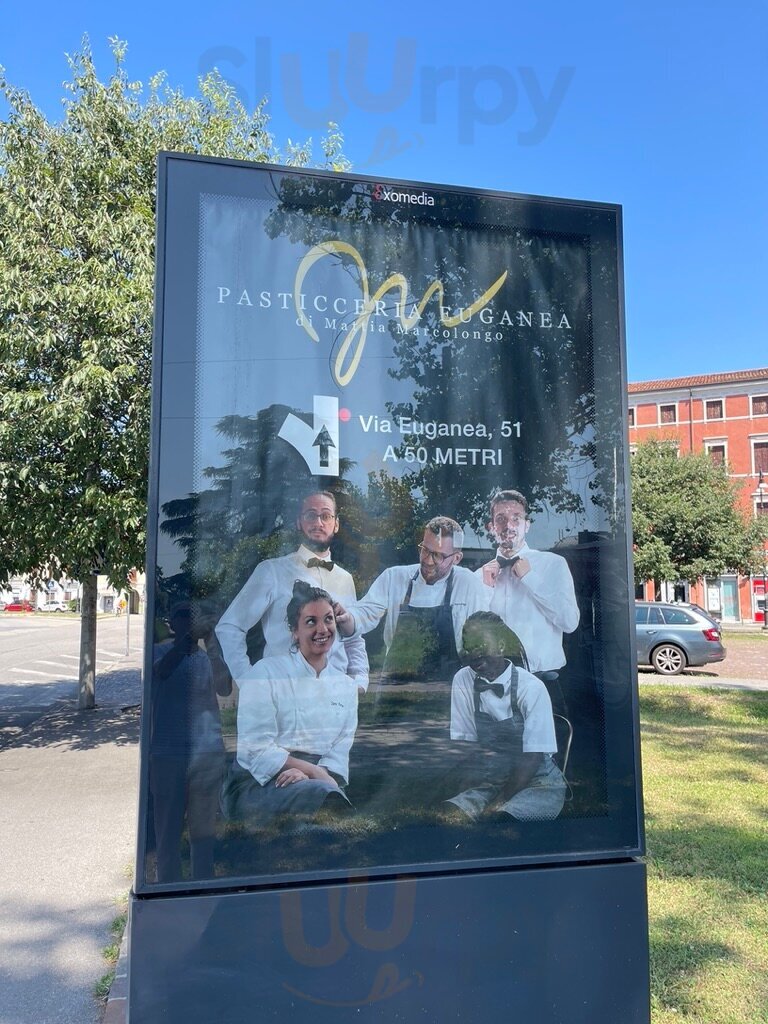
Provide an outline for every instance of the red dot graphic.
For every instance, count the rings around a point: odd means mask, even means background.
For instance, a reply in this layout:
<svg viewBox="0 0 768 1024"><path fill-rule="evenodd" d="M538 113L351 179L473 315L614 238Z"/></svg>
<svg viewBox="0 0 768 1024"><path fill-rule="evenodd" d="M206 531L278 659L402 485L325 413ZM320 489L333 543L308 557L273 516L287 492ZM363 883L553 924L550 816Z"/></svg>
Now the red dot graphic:
<svg viewBox="0 0 768 1024"><path fill-rule="evenodd" d="M348 422L351 418L351 411L346 408L341 408L338 413L339 419L343 422Z"/></svg>

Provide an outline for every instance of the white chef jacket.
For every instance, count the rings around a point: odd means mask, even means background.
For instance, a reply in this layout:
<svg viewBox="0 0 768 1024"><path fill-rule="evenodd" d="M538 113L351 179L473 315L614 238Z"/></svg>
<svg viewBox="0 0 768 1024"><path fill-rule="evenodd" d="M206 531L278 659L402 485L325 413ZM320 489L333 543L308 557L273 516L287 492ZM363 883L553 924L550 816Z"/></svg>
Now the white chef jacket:
<svg viewBox="0 0 768 1024"><path fill-rule="evenodd" d="M224 658L234 679L244 678L251 667L246 648L246 633L260 620L265 638L264 658L289 653L292 639L286 618L287 608L292 596L294 582L301 580L323 589L345 606L356 599L356 591L352 575L336 563L331 571L321 567L308 567L306 563L312 557L330 561L330 552L320 555L301 545L296 552L283 557L264 560L258 565L218 622L215 631L221 645ZM369 666L364 641L359 637L344 641L338 634L329 655L329 663L341 674L347 673L357 680L359 686L367 690Z"/></svg>
<svg viewBox="0 0 768 1024"><path fill-rule="evenodd" d="M519 579L510 568L503 569L497 577L495 587L483 586L487 596L487 607L498 615L518 636L524 646L531 672L559 670L566 662L562 642L563 633L572 633L578 625L580 616L575 596L573 580L566 560L558 554L532 549L525 544L515 553L530 562L530 571ZM475 572L482 582L482 568Z"/></svg>
<svg viewBox="0 0 768 1024"><path fill-rule="evenodd" d="M410 581L417 574L413 584L410 603L413 607L436 607L444 602L448 576L431 585L425 582L420 571L420 565L396 566L385 569L372 584L366 595L347 609L354 616L356 634L365 634L374 628L385 613L384 639L385 645L389 650L396 629L401 604L406 595ZM486 587L468 570L460 566L453 566L453 581L450 603L457 650L462 650L462 630L467 617L477 611L487 609Z"/></svg>
<svg viewBox="0 0 768 1024"><path fill-rule="evenodd" d="M349 755L357 725L357 681L328 666L318 675L300 653L296 653L263 659L250 667L246 676L236 679L239 687L237 761L263 786L279 772L292 751L322 755L317 763L348 781Z"/></svg>
<svg viewBox="0 0 768 1024"><path fill-rule="evenodd" d="M517 704L524 721L523 736L523 752L544 753L557 753L557 745L550 697L544 684L530 672L517 668ZM450 733L451 739L477 742L478 736L475 721L475 702L474 683L476 676L470 667L464 667L454 676L452 684ZM511 685L511 664L500 677L491 682L504 685L503 697L496 696L490 689L480 694L479 701L480 710L499 722L512 716L509 693Z"/></svg>

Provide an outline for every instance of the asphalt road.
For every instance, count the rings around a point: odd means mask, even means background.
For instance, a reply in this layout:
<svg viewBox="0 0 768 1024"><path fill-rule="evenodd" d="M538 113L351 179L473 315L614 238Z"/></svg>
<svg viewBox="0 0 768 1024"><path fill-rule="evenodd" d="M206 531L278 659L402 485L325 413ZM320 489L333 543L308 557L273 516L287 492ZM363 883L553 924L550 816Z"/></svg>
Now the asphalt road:
<svg viewBox="0 0 768 1024"><path fill-rule="evenodd" d="M57 704L71 706L77 700L80 635L80 617L54 613L14 613L0 612L0 746L33 723L48 709ZM97 625L97 675L123 666L129 641L131 654L138 652L143 644L143 617L131 616L129 638L126 617L100 616Z"/></svg>

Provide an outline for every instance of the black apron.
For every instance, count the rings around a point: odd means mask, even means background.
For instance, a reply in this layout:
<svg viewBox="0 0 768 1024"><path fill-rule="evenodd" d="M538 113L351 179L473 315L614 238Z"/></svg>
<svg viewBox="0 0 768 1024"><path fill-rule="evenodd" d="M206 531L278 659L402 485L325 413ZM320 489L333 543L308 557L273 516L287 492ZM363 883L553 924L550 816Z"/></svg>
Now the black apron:
<svg viewBox="0 0 768 1024"><path fill-rule="evenodd" d="M413 607L410 602L418 571L410 580L400 607L396 628L375 688L373 704L373 746L352 774L360 787L368 787L362 802L388 813L416 806L432 810L453 793L451 766L459 759L449 736L451 685L453 677L460 666L455 640L451 602L454 579L453 569L447 579L443 601L434 607ZM355 743L351 756L356 762L362 756L362 744Z"/></svg>
<svg viewBox="0 0 768 1024"><path fill-rule="evenodd" d="M432 607L415 607L411 605L413 586L419 574L418 569L410 581L404 598L400 605L398 620L392 641L386 654L382 670L382 682L390 685L401 683L442 681L450 686L453 676L460 666L455 639L451 602L454 574L452 569L448 577L442 603Z"/></svg>
<svg viewBox="0 0 768 1024"><path fill-rule="evenodd" d="M511 714L509 718L499 721L479 709L481 693L476 690L474 695L475 707L475 723L477 735L477 760L470 773L473 777L469 784L498 783L510 773L511 766L520 759L523 752L523 742L524 720L517 701L518 674L515 665L511 663L511 673L509 697Z"/></svg>
<svg viewBox="0 0 768 1024"><path fill-rule="evenodd" d="M480 710L480 692L475 691L475 723L477 734L477 750L473 759L468 763L462 789L467 790L485 786L501 787L523 755L523 737L525 722L518 703L518 674L516 666L512 664L509 697L511 714L509 718L499 721ZM551 757L542 754L540 767L522 794L529 794L529 799L538 801L537 806L525 814L525 818L546 820L556 817L560 812L564 798L566 786L561 772Z"/></svg>

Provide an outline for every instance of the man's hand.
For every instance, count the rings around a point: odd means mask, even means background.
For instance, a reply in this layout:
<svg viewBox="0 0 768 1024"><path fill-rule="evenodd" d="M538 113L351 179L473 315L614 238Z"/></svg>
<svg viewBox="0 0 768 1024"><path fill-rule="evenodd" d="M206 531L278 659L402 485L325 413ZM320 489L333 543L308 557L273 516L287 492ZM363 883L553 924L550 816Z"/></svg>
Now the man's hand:
<svg viewBox="0 0 768 1024"><path fill-rule="evenodd" d="M482 579L484 584L492 588L496 587L496 583L500 569L498 562L495 559L490 561L482 566Z"/></svg>
<svg viewBox="0 0 768 1024"><path fill-rule="evenodd" d="M342 637L349 637L353 635L355 631L355 621L353 616L342 606L340 602L333 603L333 609L338 631Z"/></svg>
<svg viewBox="0 0 768 1024"><path fill-rule="evenodd" d="M531 567L529 560L523 557L519 557L515 563L511 568L512 573L519 578L522 578L530 571Z"/></svg>

